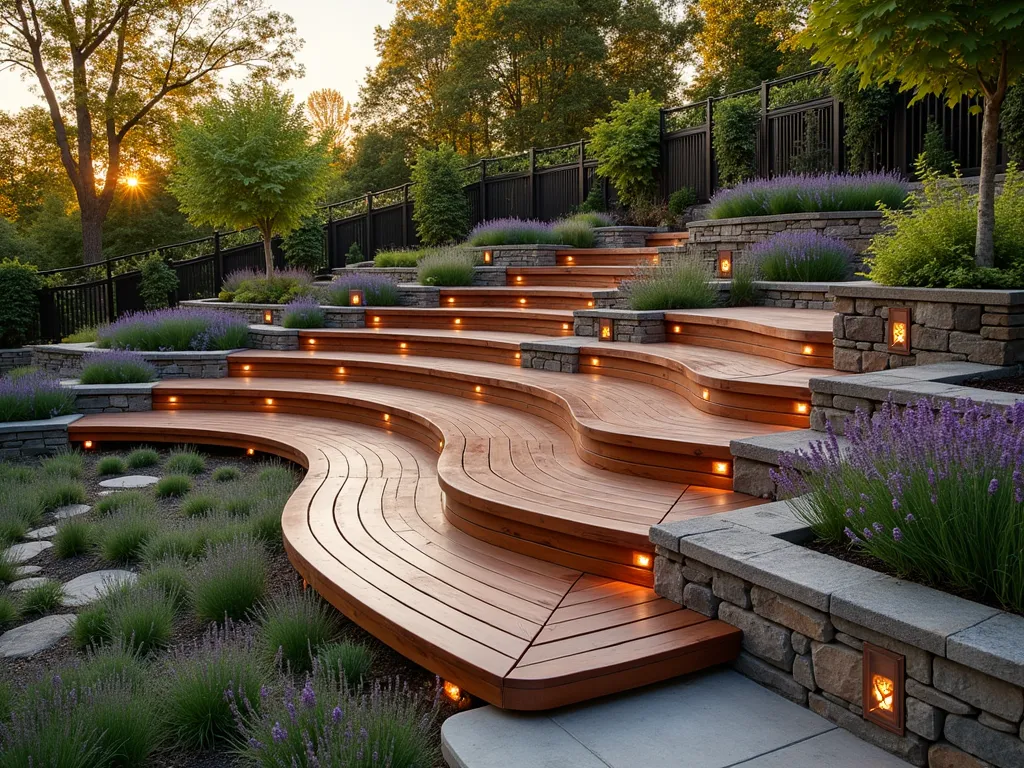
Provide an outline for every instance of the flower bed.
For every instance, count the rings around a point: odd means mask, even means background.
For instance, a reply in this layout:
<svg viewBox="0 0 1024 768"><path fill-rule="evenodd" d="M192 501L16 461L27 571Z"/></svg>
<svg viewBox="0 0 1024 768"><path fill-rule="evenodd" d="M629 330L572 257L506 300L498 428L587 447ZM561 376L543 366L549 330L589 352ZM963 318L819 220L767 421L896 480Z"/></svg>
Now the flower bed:
<svg viewBox="0 0 1024 768"><path fill-rule="evenodd" d="M56 377L43 371L14 372L0 378L0 422L19 422L54 418L72 413L74 409L74 396L66 389L62 387Z"/></svg>
<svg viewBox="0 0 1024 768"><path fill-rule="evenodd" d="M292 301L286 304L282 327L292 329L322 328L325 323L325 314L318 301L310 296Z"/></svg>
<svg viewBox="0 0 1024 768"><path fill-rule="evenodd" d="M364 294L362 306L395 306L399 304L398 283L389 276L370 273L350 273L337 278L327 285L318 289L317 293L327 305L340 307L351 306L351 290L362 290Z"/></svg>
<svg viewBox="0 0 1024 768"><path fill-rule="evenodd" d="M420 263L418 269L418 280L421 285L430 286L468 286L473 284L475 267L477 262L477 255L472 251L453 249L447 249L425 257Z"/></svg>
<svg viewBox="0 0 1024 768"><path fill-rule="evenodd" d="M815 230L783 231L751 247L749 254L761 276L767 281L788 282L818 282L843 281L849 277L850 269L849 265L854 255L851 247L839 239L823 235Z"/></svg>
<svg viewBox="0 0 1024 768"><path fill-rule="evenodd" d="M551 223L511 218L495 220L481 223L469 234L468 245L475 247L510 245L543 244L562 245L585 248L594 246L595 242L594 228L610 226L615 222L607 215L598 213L585 213Z"/></svg>
<svg viewBox="0 0 1024 768"><path fill-rule="evenodd" d="M205 351L234 349L246 346L248 330L246 323L240 319L220 313L191 308L178 308L131 314L99 330L97 345L102 348L135 350L140 351Z"/></svg>
<svg viewBox="0 0 1024 768"><path fill-rule="evenodd" d="M86 354L82 362L82 371L79 377L81 384L92 385L121 384L150 382L157 378L157 369L139 353L123 350L112 350L105 352L91 352Z"/></svg>
<svg viewBox="0 0 1024 768"><path fill-rule="evenodd" d="M285 304L292 300L309 294L312 289L313 278L310 273L300 269L288 268L274 271L269 277L265 272L250 269L233 272L225 276L220 298L225 301L236 301L242 303L260 303Z"/></svg>
<svg viewBox="0 0 1024 768"><path fill-rule="evenodd" d="M791 175L745 182L716 194L710 204L709 218L717 219L798 213L877 210L879 203L890 209L902 208L907 195L907 184L896 172L881 173L804 175Z"/></svg>

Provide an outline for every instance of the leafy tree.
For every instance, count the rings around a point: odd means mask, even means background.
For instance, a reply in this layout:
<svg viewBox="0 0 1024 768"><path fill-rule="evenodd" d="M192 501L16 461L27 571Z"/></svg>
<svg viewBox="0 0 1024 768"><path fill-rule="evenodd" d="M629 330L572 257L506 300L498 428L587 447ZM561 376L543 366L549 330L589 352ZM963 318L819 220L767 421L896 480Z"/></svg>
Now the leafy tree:
<svg viewBox="0 0 1024 768"><path fill-rule="evenodd" d="M803 43L814 49L813 59L836 68L853 67L861 74L861 84L898 82L900 89L913 93L915 102L930 94L943 97L953 106L965 96L981 94L983 104L982 143L975 257L978 267L994 266L995 174L1000 112L1009 87L1024 70L1024 4L1002 0L907 0L812 0Z"/></svg>
<svg viewBox="0 0 1024 768"><path fill-rule="evenodd" d="M150 310L164 308L169 305L169 295L179 287L179 279L176 273L164 260L160 255L154 254L146 259L142 264L140 270L141 275L140 280L139 293L146 308Z"/></svg>
<svg viewBox="0 0 1024 768"><path fill-rule="evenodd" d="M215 4L200 0L103 0L75 3L63 0L0 0L4 25L0 29L0 61L35 78L46 104L64 170L73 187L80 211L85 263L100 261L103 251L103 225L132 152L133 141L166 132L167 123L193 100L216 86L215 75L236 66L285 78L297 71L292 62L298 43L291 17L269 9L262 0L224 0Z"/></svg>
<svg viewBox="0 0 1024 768"><path fill-rule="evenodd" d="M715 105L713 124L713 146L718 173L718 182L724 186L732 186L754 176L756 171L755 165L758 123L759 119L759 100L756 94L735 97L723 100Z"/></svg>
<svg viewBox="0 0 1024 768"><path fill-rule="evenodd" d="M1024 84L1020 82L1008 89L1001 113L1001 125L1003 136L1003 143L1007 150L1009 157L1020 166L1024 165Z"/></svg>
<svg viewBox="0 0 1024 768"><path fill-rule="evenodd" d="M240 229L255 225L263 236L267 275L273 272L272 238L275 234L288 235L314 210L316 202L326 188L329 158L324 137L311 144L309 140L310 130L300 107L295 106L291 95L265 83L251 82L230 87L231 100L217 99L202 111L201 122L184 124L181 128L176 145L177 164L171 178L171 189L193 222Z"/></svg>
<svg viewBox="0 0 1024 768"><path fill-rule="evenodd" d="M328 134L331 150L340 151L346 147L349 137L349 127L352 115L352 107L336 89L324 88L312 92L307 98L305 105L309 120L316 136Z"/></svg>
<svg viewBox="0 0 1024 768"><path fill-rule="evenodd" d="M590 148L597 159L597 174L608 179L615 188L619 200L628 207L649 198L655 187L655 174L660 158L660 104L647 92L631 94L625 102L616 102L607 118L596 123L588 131L592 139Z"/></svg>
<svg viewBox="0 0 1024 768"><path fill-rule="evenodd" d="M7 347L21 346L30 336L36 321L38 310L38 292L41 286L41 282L34 266L25 264L16 259L11 260L5 259L0 262L0 346Z"/></svg>
<svg viewBox="0 0 1024 768"><path fill-rule="evenodd" d="M462 172L463 160L451 147L442 147L436 150L420 149L412 174L414 202L413 215L420 241L425 245L432 246L447 244L464 238L469 230L469 203L463 188Z"/></svg>
<svg viewBox="0 0 1024 768"><path fill-rule="evenodd" d="M326 263L324 241L325 233L323 219L319 214L315 213L304 217L298 227L283 240L282 245L286 260L290 265L301 268L312 274L317 273Z"/></svg>
<svg viewBox="0 0 1024 768"><path fill-rule="evenodd" d="M38 263L39 253L36 244L22 235L14 224L4 218L0 218L0 260L11 259L18 259L23 262L34 265Z"/></svg>
<svg viewBox="0 0 1024 768"><path fill-rule="evenodd" d="M354 137L351 153L331 166L333 174L325 196L327 202L336 202L372 192L396 187L409 181L411 171L407 160L410 150L411 139L408 132L371 129Z"/></svg>

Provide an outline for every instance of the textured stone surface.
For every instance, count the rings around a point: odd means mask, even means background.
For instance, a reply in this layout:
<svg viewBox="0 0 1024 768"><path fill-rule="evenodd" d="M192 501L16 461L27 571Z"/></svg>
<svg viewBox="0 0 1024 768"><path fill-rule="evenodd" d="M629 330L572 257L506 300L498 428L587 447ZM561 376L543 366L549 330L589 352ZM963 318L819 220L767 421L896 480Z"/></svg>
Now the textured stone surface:
<svg viewBox="0 0 1024 768"><path fill-rule="evenodd" d="M750 653L784 670L791 670L795 655L790 640L790 632L783 627L767 620L750 611L738 607L730 603L721 603L717 618L740 629L743 633L742 646Z"/></svg>
<svg viewBox="0 0 1024 768"><path fill-rule="evenodd" d="M145 487L156 484L160 478L147 475L129 475L100 481L99 485L106 488L127 489Z"/></svg>
<svg viewBox="0 0 1024 768"><path fill-rule="evenodd" d="M713 591L716 596L745 609L751 609L751 599L749 590L744 581L726 572L716 570L714 574Z"/></svg>
<svg viewBox="0 0 1024 768"><path fill-rule="evenodd" d="M30 540L38 540L51 538L55 535L57 530L55 526L44 526L26 532L24 538Z"/></svg>
<svg viewBox="0 0 1024 768"><path fill-rule="evenodd" d="M954 697L923 684L909 677L906 682L906 691L909 696L913 696L921 700L934 705L952 714L969 715L976 715L979 710Z"/></svg>
<svg viewBox="0 0 1024 768"><path fill-rule="evenodd" d="M807 689L795 680L792 676L772 665L742 650L732 666L737 671L762 685L799 704L806 705L808 694Z"/></svg>
<svg viewBox="0 0 1024 768"><path fill-rule="evenodd" d="M928 768L990 768L990 764L978 759L947 743L942 742L931 745L928 755Z"/></svg>
<svg viewBox="0 0 1024 768"><path fill-rule="evenodd" d="M932 678L932 655L927 652L906 643L901 642L883 634L838 617L832 615L831 619L836 629L861 641L856 645L862 648L862 641L867 641L884 648L905 656L905 666L908 676L924 683L930 683Z"/></svg>
<svg viewBox="0 0 1024 768"><path fill-rule="evenodd" d="M810 652L811 642L809 638L798 632L794 632L791 636L791 642L796 653L804 656Z"/></svg>
<svg viewBox="0 0 1024 768"><path fill-rule="evenodd" d="M810 655L797 655L794 659L792 671L794 680L809 690L815 690L817 686L814 675L813 668L813 662Z"/></svg>
<svg viewBox="0 0 1024 768"><path fill-rule="evenodd" d="M754 586L751 591L751 595L754 611L761 616L791 629L820 642L829 642L834 634L832 625L827 614L758 586Z"/></svg>
<svg viewBox="0 0 1024 768"><path fill-rule="evenodd" d="M75 615L51 615L9 630L0 636L0 657L9 658L24 658L32 656L51 647L70 632L75 619Z"/></svg>
<svg viewBox="0 0 1024 768"><path fill-rule="evenodd" d="M1024 713L1024 693L1021 688L943 658L936 658L934 662L934 687L1006 720L1019 721Z"/></svg>
<svg viewBox="0 0 1024 768"><path fill-rule="evenodd" d="M683 567L682 563L675 562L666 557L655 557L654 568L654 590L659 595L680 604L683 604L683 591L686 583L682 575Z"/></svg>
<svg viewBox="0 0 1024 768"><path fill-rule="evenodd" d="M862 654L842 645L830 644L812 643L812 654L814 666L815 680L820 688L850 703L860 705L862 700Z"/></svg>
<svg viewBox="0 0 1024 768"><path fill-rule="evenodd" d="M1018 724L1009 722L990 714L987 712L981 712L978 717L978 722L986 727L1006 733L1017 734L1018 730Z"/></svg>
<svg viewBox="0 0 1024 768"><path fill-rule="evenodd" d="M973 667L1018 686L1024 686L1024 617L1002 613L953 635L947 642L947 657L952 660Z"/></svg>
<svg viewBox="0 0 1024 768"><path fill-rule="evenodd" d="M906 697L906 728L911 731L931 741L935 741L941 738L945 717L945 713L936 707L932 705L911 697Z"/></svg>
<svg viewBox="0 0 1024 768"><path fill-rule="evenodd" d="M101 597L106 591L119 585L134 583L138 578L135 573L123 570L102 570L94 572L87 573L72 579L64 585L65 596L63 602L64 606L73 607L83 606Z"/></svg>
<svg viewBox="0 0 1024 768"><path fill-rule="evenodd" d="M73 504L56 509L54 515L56 520L61 520L85 514L91 510L91 506L86 504Z"/></svg>
<svg viewBox="0 0 1024 768"><path fill-rule="evenodd" d="M15 592L24 591L45 584L51 580L46 577L35 576L18 580L7 586L8 590Z"/></svg>
<svg viewBox="0 0 1024 768"><path fill-rule="evenodd" d="M717 618L720 600L714 596L710 587L693 583L687 583L683 591L683 605L688 608L711 618Z"/></svg>
<svg viewBox="0 0 1024 768"><path fill-rule="evenodd" d="M25 563L53 546L50 541L39 541L25 542L12 545L6 550L6 556L8 560L14 563L19 564Z"/></svg>
<svg viewBox="0 0 1024 768"><path fill-rule="evenodd" d="M954 745L1000 768L1020 768L1024 763L1024 741L1016 737L987 728L975 720L956 715L950 715L946 720L944 731L945 738Z"/></svg>
<svg viewBox="0 0 1024 768"><path fill-rule="evenodd" d="M811 710L859 737L900 757L915 766L926 766L928 743L920 737L912 733L902 737L881 728L865 720L860 716L813 693L808 695L808 702Z"/></svg>

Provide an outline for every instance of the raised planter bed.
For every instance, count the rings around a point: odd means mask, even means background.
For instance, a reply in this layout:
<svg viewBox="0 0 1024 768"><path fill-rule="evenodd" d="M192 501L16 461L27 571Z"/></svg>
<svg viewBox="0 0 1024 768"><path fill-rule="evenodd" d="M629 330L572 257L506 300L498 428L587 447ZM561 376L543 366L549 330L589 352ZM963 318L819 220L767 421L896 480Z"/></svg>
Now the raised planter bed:
<svg viewBox="0 0 1024 768"><path fill-rule="evenodd" d="M80 413L50 419L19 422L0 422L0 460L5 460L26 457L49 455L69 447L68 426L81 417Z"/></svg>
<svg viewBox="0 0 1024 768"><path fill-rule="evenodd" d="M31 365L32 349L27 347L19 347L21 348L0 349L0 375L4 375L10 370L26 366Z"/></svg>
<svg viewBox="0 0 1024 768"><path fill-rule="evenodd" d="M152 410L152 391L156 383L86 385L73 382L65 385L75 393L75 409L79 414L139 412Z"/></svg>
<svg viewBox="0 0 1024 768"><path fill-rule="evenodd" d="M355 274L377 274L391 277L403 285L409 285L416 284L418 277L418 270L414 268L400 267L390 268L374 267L372 262L366 262L367 267L353 267L337 268L332 271L335 276L341 276ZM505 266L479 266L474 269L473 286L504 286L506 283Z"/></svg>
<svg viewBox="0 0 1024 768"><path fill-rule="evenodd" d="M243 316L251 325L280 325L286 311L285 305L240 303L234 302L224 302L214 299L205 299L182 302L183 306L192 306L234 313ZM323 306L327 327L338 328L365 328L363 308Z"/></svg>
<svg viewBox="0 0 1024 768"><path fill-rule="evenodd" d="M665 227L618 226L594 228L595 242L595 248L632 248L645 247L647 243L647 236L654 233L668 231Z"/></svg>
<svg viewBox="0 0 1024 768"><path fill-rule="evenodd" d="M556 265L556 255L558 251L571 250L570 246L547 244L528 244L526 245L506 245L478 247L470 249L481 254L481 258L486 258L483 254L490 253L492 267L551 267Z"/></svg>
<svg viewBox="0 0 1024 768"><path fill-rule="evenodd" d="M743 630L743 649L734 669L914 765L1014 768L1024 764L1024 618L853 564L800 546L811 534L785 501L651 528L651 540L656 544L655 591L706 616L712 616ZM905 714L905 732L889 731L864 719L864 687L862 681L865 641L904 658L905 674L896 682L904 688L898 699Z"/></svg>
<svg viewBox="0 0 1024 768"><path fill-rule="evenodd" d="M969 362L1005 366L1024 362L1024 290L980 290L888 287L869 282L835 285L834 366L836 370L858 373L943 362ZM890 307L910 309L909 348L899 352L891 351L888 323Z"/></svg>
<svg viewBox="0 0 1024 768"><path fill-rule="evenodd" d="M227 356L236 350L200 351L140 352L143 357L156 368L159 378L221 378L227 376ZM32 364L61 378L69 379L76 378L81 373L83 357L88 353L102 353L106 351L90 343L61 344L32 346Z"/></svg>

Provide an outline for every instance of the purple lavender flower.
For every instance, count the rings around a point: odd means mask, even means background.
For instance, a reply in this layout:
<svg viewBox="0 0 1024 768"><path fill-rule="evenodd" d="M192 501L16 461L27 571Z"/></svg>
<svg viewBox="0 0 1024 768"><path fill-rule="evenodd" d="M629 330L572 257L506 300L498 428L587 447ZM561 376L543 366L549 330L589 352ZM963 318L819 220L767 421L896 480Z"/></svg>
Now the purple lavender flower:
<svg viewBox="0 0 1024 768"><path fill-rule="evenodd" d="M880 533L884 530L884 526L880 523L876 521L872 525L872 526L876 533Z"/></svg>
<svg viewBox="0 0 1024 768"><path fill-rule="evenodd" d="M892 536L895 542L901 542L903 538L903 534L900 528L894 527L892 531Z"/></svg>
<svg viewBox="0 0 1024 768"><path fill-rule="evenodd" d="M765 278L769 280L796 281L841 280L848 278L854 251L845 241L823 235L817 230L790 230L780 232L752 246L747 253L756 261Z"/></svg>
<svg viewBox="0 0 1024 768"><path fill-rule="evenodd" d="M848 526L844 530L845 535L854 543L860 542L861 540Z"/></svg>
<svg viewBox="0 0 1024 768"><path fill-rule="evenodd" d="M873 534L869 528L865 527L863 530L863 533L865 540L870 540L873 538Z"/></svg>
<svg viewBox="0 0 1024 768"><path fill-rule="evenodd" d="M312 685L312 680L307 679L304 687L300 695L300 699L302 703L307 709L313 709L316 705L316 695Z"/></svg>
<svg viewBox="0 0 1024 768"><path fill-rule="evenodd" d="M71 390L63 388L57 378L51 374L41 371L33 371L24 375L12 377L8 376L0 378L0 422L13 422L46 419L74 412L75 397Z"/></svg>
<svg viewBox="0 0 1024 768"><path fill-rule="evenodd" d="M845 513L845 517L849 519L849 518L853 518L854 512L852 508L848 508Z"/></svg>
<svg viewBox="0 0 1024 768"><path fill-rule="evenodd" d="M915 522L916 518L915 517L912 513L908 513L905 518L906 522L910 523Z"/></svg>
<svg viewBox="0 0 1024 768"><path fill-rule="evenodd" d="M281 725L279 721L276 721L272 729L271 733L274 743L281 743L288 739L288 733Z"/></svg>
<svg viewBox="0 0 1024 768"><path fill-rule="evenodd" d="M468 241L471 246L558 243L559 239L554 232L551 224L534 220L524 220L513 218L507 218L483 222L475 227L470 233Z"/></svg>
<svg viewBox="0 0 1024 768"><path fill-rule="evenodd" d="M245 346L249 327L244 319L230 312L224 312L211 309L190 307L166 309L128 314L111 324L101 327L98 332L98 345L105 348L144 351L166 350L171 351L205 351L213 349L231 349Z"/></svg>
<svg viewBox="0 0 1024 768"><path fill-rule="evenodd" d="M898 511L899 510L901 505L899 499L893 496L892 501L892 507L893 509Z"/></svg>
<svg viewBox="0 0 1024 768"><path fill-rule="evenodd" d="M335 706L331 714L332 723L336 725L340 722L343 717L343 711L340 706Z"/></svg>
<svg viewBox="0 0 1024 768"><path fill-rule="evenodd" d="M988 488L988 494L993 495L998 492L999 487L999 483L998 479L993 477L989 483Z"/></svg>
<svg viewBox="0 0 1024 768"><path fill-rule="evenodd" d="M355 290L362 290L364 294L364 301L366 306L394 306L398 304L398 284L396 280L386 275L375 273L365 273L359 271L346 274L334 280L322 290L326 303L335 306L350 306L350 291Z"/></svg>

